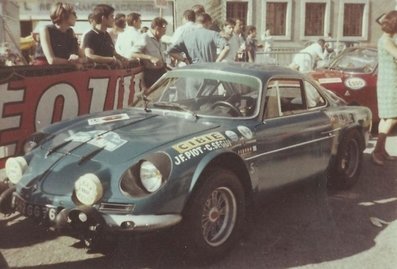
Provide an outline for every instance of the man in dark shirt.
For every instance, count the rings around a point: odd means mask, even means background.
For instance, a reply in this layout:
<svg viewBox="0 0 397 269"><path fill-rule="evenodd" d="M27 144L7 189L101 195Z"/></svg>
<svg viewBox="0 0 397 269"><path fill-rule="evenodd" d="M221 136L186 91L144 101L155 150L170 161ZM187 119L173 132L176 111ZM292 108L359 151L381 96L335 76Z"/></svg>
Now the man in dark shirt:
<svg viewBox="0 0 397 269"><path fill-rule="evenodd" d="M87 33L84 38L83 43L84 51L87 58L96 63L111 64L120 67L126 65L128 60L116 53L112 39L107 30L108 27L112 27L114 23L114 8L108 5L101 4L95 7L92 13L92 17L95 23L95 25L92 30Z"/></svg>

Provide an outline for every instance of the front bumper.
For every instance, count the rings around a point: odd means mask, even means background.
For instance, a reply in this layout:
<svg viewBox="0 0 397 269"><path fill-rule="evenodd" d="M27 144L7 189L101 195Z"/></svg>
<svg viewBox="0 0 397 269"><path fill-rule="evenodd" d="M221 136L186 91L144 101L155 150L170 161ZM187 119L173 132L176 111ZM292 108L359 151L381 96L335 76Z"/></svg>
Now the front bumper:
<svg viewBox="0 0 397 269"><path fill-rule="evenodd" d="M148 232L171 227L177 224L182 220L182 216L178 214L148 215L135 215L130 212L126 213L104 212L100 209L92 206L78 206L74 208L58 208L52 205L43 205L31 204L14 192L11 207L15 210L28 217L36 219L48 225L63 234L69 234L75 236L97 233L122 232Z"/></svg>
<svg viewBox="0 0 397 269"><path fill-rule="evenodd" d="M170 227L175 225L181 221L182 219L181 215L176 214L156 215L126 215L106 214L102 214L103 217L108 227L113 230L120 231L133 231L142 232L161 229Z"/></svg>

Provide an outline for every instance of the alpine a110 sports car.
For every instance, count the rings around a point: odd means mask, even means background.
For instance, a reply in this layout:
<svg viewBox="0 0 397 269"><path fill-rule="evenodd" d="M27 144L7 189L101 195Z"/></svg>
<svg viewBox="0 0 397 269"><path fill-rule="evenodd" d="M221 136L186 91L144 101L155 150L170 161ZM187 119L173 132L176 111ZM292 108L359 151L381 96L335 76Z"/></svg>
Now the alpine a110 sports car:
<svg viewBox="0 0 397 269"><path fill-rule="evenodd" d="M63 233L75 236L92 246L107 234L150 231L176 226L182 233L183 246L192 257L218 258L226 253L241 234L250 200L264 191L306 179L328 179L328 184L336 188L348 188L357 181L372 120L370 110L365 107L347 106L343 100L300 73L287 68L243 63L213 63L191 65L169 71L152 87L136 96L131 107L115 111L108 111L84 116L55 124L36 133L27 141L24 156L9 158L6 163L8 187L1 195L1 207L3 212L17 211L28 217L37 219Z"/></svg>
<svg viewBox="0 0 397 269"><path fill-rule="evenodd" d="M353 105L360 105L369 107L372 111L374 123L375 122L379 121L377 103L377 93L376 89L378 65L377 53L377 49L373 47L353 47L347 49L330 63L327 67L319 69L310 73L311 77L318 81L322 86L332 91L339 96L346 100L347 103Z"/></svg>

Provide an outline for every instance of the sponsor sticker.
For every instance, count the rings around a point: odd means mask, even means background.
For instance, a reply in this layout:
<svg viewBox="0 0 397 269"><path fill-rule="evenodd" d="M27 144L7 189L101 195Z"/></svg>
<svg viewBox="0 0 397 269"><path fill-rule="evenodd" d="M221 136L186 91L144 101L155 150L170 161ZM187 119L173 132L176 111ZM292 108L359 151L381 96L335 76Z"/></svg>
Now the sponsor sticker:
<svg viewBox="0 0 397 269"><path fill-rule="evenodd" d="M237 142L239 138L237 134L233 131L229 130L228 129L225 133L226 136L234 142Z"/></svg>
<svg viewBox="0 0 397 269"><path fill-rule="evenodd" d="M253 136L252 132L248 127L244 126L241 126L241 125L237 127L238 131L247 139L251 139Z"/></svg>
<svg viewBox="0 0 397 269"><path fill-rule="evenodd" d="M124 113L120 114L111 115L97 118L88 119L88 124L91 125L95 125L108 123L118 121L125 120L129 119L129 118L128 114Z"/></svg>
<svg viewBox="0 0 397 269"><path fill-rule="evenodd" d="M365 87L366 85L366 81L364 79L357 77L353 78L349 78L345 80L345 86L351 89L352 90L359 90Z"/></svg>
<svg viewBox="0 0 397 269"><path fill-rule="evenodd" d="M341 83L342 81L342 79L340 78L319 78L318 80L320 84L324 84L337 83Z"/></svg>
<svg viewBox="0 0 397 269"><path fill-rule="evenodd" d="M126 143L127 143L127 140L121 139L119 135L116 133L111 131L103 134L103 131L97 130L93 131L87 132L79 132L74 134L67 139L67 140L71 140L73 141L87 143L93 145L97 147L103 147L105 150L110 151L114 151Z"/></svg>
<svg viewBox="0 0 397 269"><path fill-rule="evenodd" d="M208 134L196 137L195 137L172 146L178 153L183 153L197 147L217 141L225 140L226 138L224 135L219 132L214 132Z"/></svg>
<svg viewBox="0 0 397 269"><path fill-rule="evenodd" d="M218 149L231 147L232 144L230 140L225 139L223 140L218 140L200 145L194 148L189 149L182 152L178 154L173 157L175 165L179 165L187 161L203 154L207 152L210 152Z"/></svg>

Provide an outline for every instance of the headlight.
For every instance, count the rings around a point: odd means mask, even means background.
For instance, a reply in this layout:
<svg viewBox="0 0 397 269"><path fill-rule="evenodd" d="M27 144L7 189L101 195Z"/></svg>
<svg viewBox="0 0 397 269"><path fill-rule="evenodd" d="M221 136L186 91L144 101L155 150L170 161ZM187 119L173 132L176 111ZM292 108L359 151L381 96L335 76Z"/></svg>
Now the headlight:
<svg viewBox="0 0 397 269"><path fill-rule="evenodd" d="M28 166L27 162L24 157L18 156L20 157L12 157L7 159L5 166L6 171L6 175L10 181L14 184L18 183L22 177Z"/></svg>
<svg viewBox="0 0 397 269"><path fill-rule="evenodd" d="M99 179L95 174L89 173L80 177L75 183L75 193L77 198L82 204L87 205L92 205L102 198L103 194L103 187Z"/></svg>
<svg viewBox="0 0 397 269"><path fill-rule="evenodd" d="M161 173L156 167L154 164L148 161L143 161L140 166L140 176L141 182L143 186L147 191L152 193L153 192L157 191L161 186L162 182L162 177Z"/></svg>

